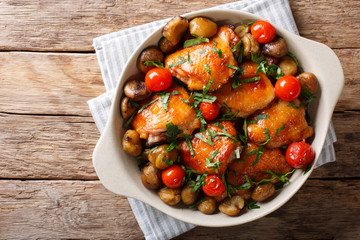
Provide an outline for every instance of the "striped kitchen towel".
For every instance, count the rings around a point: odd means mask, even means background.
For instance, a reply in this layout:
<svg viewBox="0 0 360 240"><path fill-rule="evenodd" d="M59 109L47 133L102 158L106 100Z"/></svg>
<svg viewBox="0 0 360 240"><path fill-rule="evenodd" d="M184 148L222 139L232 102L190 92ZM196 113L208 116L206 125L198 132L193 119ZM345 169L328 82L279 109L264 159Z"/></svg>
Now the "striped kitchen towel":
<svg viewBox="0 0 360 240"><path fill-rule="evenodd" d="M96 98L88 101L89 107L95 122L100 132L104 129L108 116L112 100L112 94L118 82L120 74L127 60L138 45L150 34L160 26L165 24L169 19L158 21L127 29L105 35L94 39L93 43L100 67L105 87L107 92ZM179 221L137 200L129 198L130 205L146 239L169 239L179 235L195 227L195 225L190 224ZM238 10L252 13L292 32L298 34L298 31L287 0L243 0L243 1L231 3L215 7L216 8L221 8ZM336 161L333 144L336 140L336 136L331 122L324 146L318 161L315 167L318 167L326 163Z"/></svg>

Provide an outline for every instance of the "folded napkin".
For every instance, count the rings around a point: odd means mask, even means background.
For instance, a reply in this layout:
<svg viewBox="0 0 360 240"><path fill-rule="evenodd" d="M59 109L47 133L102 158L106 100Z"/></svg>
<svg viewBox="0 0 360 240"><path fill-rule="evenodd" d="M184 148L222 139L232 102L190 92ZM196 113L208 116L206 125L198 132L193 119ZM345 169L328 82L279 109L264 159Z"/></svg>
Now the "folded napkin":
<svg viewBox="0 0 360 240"><path fill-rule="evenodd" d="M127 60L138 45L150 34L160 26L166 23L169 19L158 21L127 29L105 35L94 39L93 43L100 67L105 87L107 92L94 99L88 101L89 107L97 127L101 133L105 126L108 116L112 100L114 90L118 82L120 74ZM182 222L171 217L137 200L129 198L129 202L146 239L170 239L195 227L195 225ZM255 14L263 19L267 20L292 32L298 34L298 31L287 0L242 0L244 1L225 4L214 8L223 9L232 9ZM325 143L318 161L315 167L318 167L326 163L335 161L335 156L333 144L336 140L336 136L331 122Z"/></svg>

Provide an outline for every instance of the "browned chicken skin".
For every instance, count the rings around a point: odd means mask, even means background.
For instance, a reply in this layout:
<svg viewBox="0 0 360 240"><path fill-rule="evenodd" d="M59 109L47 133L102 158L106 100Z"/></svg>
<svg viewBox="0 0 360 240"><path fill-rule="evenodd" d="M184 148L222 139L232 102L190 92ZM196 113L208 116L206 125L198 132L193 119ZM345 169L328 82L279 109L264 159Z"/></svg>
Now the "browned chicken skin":
<svg viewBox="0 0 360 240"><path fill-rule="evenodd" d="M187 135L191 135L194 130L200 127L200 122L196 115L196 111L180 99L188 99L189 95L185 89L174 83L166 92L171 93L178 91L179 93L174 95L170 95L168 105L167 111L164 111L163 103L162 103L160 95L154 95L141 103L141 107L153 100L158 98L158 100L147 107L135 116L132 122L133 129L137 131L142 139L147 139L149 144L161 141L166 139L165 134L167 130L166 125L171 122Z"/></svg>
<svg viewBox="0 0 360 240"><path fill-rule="evenodd" d="M279 148L275 149L269 149L263 148L263 152L260 157L257 163L253 166L257 153L249 155L252 151L260 149L260 147L253 143L248 143L247 149L242 152L241 156L240 161L234 161L228 165L229 171L228 180L230 184L237 186L243 185L246 181L245 175L247 175L249 179L255 178L256 183L257 182L263 179L267 179L272 178L270 174L265 171L270 170L278 174L284 174L292 170L291 166L287 164L286 160L284 155Z"/></svg>
<svg viewBox="0 0 360 240"><path fill-rule="evenodd" d="M190 90L201 90L207 85L212 77L214 80L209 90L212 91L218 89L223 85L228 82L235 72L236 71L226 66L226 64L237 66L237 63L233 55L231 46L234 46L240 39L231 28L224 26L218 29L218 33L211 39L209 43L203 43L183 49L169 55L165 59L165 66L171 71L172 75L184 82ZM170 68L169 66L178 62L182 59L188 60L183 63ZM212 76L206 71L205 65L208 64ZM221 54L219 54L219 50L221 50Z"/></svg>
<svg viewBox="0 0 360 240"><path fill-rule="evenodd" d="M212 146L196 137L191 138L191 142L195 155L195 157L191 156L190 150L186 142L182 141L179 145L182 158L184 162L184 165L202 173L209 172L209 174L220 174L224 173L227 167L228 162L233 158L232 154L234 149L240 146L240 142L234 142L231 138L224 136L218 136L216 140L212 138L213 146ZM216 134L216 132L224 132L220 126L224 128L226 132L236 138L236 130L232 122L228 121L220 121L219 126L215 126L212 123L207 125L206 133L205 135L198 133L207 139L209 139L209 134L208 130L212 130L212 133ZM214 157L211 162L213 163L217 161L221 162L221 165L216 170L212 167L208 167L205 159L210 159L211 154L215 152L216 151L218 152Z"/></svg>
<svg viewBox="0 0 360 240"><path fill-rule="evenodd" d="M265 107L274 99L275 95L274 88L267 76L265 74L259 73L261 79L257 81L253 82L249 82L243 83L238 88L232 89L232 82L225 84L221 89L211 94L217 97L217 101L224 107L224 103L230 108L233 115L238 114L235 116L245 118L256 111Z"/></svg>
<svg viewBox="0 0 360 240"><path fill-rule="evenodd" d="M258 113L266 117L265 119L258 120L253 124L249 124L247 128L249 140L258 144L264 143L267 141L265 132L267 127L269 133L270 141L265 146L268 148L276 148L282 145L288 145L294 142L300 141L313 135L313 128L308 125L305 116L305 107L303 106L299 108L289 106L290 103L279 99L273 103L267 108ZM301 103L296 99L293 104L297 105ZM256 120L258 115L257 114L249 120Z"/></svg>

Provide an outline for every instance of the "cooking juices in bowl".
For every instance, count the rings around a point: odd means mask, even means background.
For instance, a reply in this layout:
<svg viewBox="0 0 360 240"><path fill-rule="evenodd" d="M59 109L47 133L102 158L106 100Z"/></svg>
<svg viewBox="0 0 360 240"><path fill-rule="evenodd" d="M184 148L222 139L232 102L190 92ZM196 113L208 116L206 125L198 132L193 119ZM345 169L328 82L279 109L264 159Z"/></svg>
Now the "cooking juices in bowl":
<svg viewBox="0 0 360 240"><path fill-rule="evenodd" d="M244 207L248 209L259 208L257 203L268 200L287 183L295 168L308 168L315 158L314 149L305 141L313 135L313 129L307 111L307 106L315 97L318 87L318 81L314 73L304 72L295 55L290 52L285 39L278 35L274 27L266 21L244 23L237 26L226 25L220 26L206 17L196 17L190 20L179 16L170 20L164 27L158 46L152 46L145 49L138 55L137 68L146 75L137 79L128 79L124 86L124 96L121 101L120 108L126 130L123 137L122 144L124 151L138 159L142 182L145 187L157 192L160 199L168 205L176 205L182 202L190 208L196 208L204 214L210 214L219 211L230 216L238 216Z"/></svg>

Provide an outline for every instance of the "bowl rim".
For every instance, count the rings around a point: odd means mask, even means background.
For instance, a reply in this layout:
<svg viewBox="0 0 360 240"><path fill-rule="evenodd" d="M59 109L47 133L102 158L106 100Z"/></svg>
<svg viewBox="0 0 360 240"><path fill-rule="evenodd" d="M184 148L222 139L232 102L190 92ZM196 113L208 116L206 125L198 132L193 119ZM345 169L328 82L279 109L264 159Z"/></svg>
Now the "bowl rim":
<svg viewBox="0 0 360 240"><path fill-rule="evenodd" d="M109 117L103 132L94 150L93 157L93 164L101 182L107 189L117 194L123 195L134 198L146 203L170 216L182 221L202 226L213 227L221 227L238 225L253 221L271 213L279 208L292 198L294 194L298 191L308 178L313 170L315 165L318 160L320 154L316 153L316 158L309 172L299 180L297 180L297 185L293 186L291 191L280 201L271 200L271 207L254 216L248 217L246 221L242 220L241 215L237 217L238 221L222 221L214 223L206 222L200 222L190 215L186 218L180 217L174 207L167 208L165 203L165 210L156 204L148 199L144 199L144 194L139 195L134 193L132 187L123 187L127 189L115 189L119 186L113 186L111 177L105 173L107 168L103 166L102 154L107 150L115 150L112 148L119 148L115 144L118 140L115 135L115 125L120 115L118 107L122 93L121 87L126 80L124 77L131 61L136 58L142 49L150 45L147 43L163 29L163 24L156 29L156 30L143 40L143 41L133 52L126 63L120 76L115 89L115 93L112 97L112 104ZM339 85L336 90L333 99L328 108L328 114L331 112L324 125L326 129L325 137L320 140L321 150L325 141L327 130L330 124L331 116L337 101L342 91L344 83L344 76L340 62L333 51L326 45L306 39L288 31L274 24L273 24L277 31L281 31L281 36L286 35L304 42L310 43L317 47L322 48L333 53L333 57L337 62L338 68L340 72L338 75ZM222 9L206 9L181 15L181 16L189 18L217 13L238 15L242 19L262 19L253 14L236 10ZM297 170L290 179L290 184L295 184L291 181L295 176L299 177L301 171ZM126 161L122 159L117 159L117 161ZM228 219L234 219L232 216Z"/></svg>

